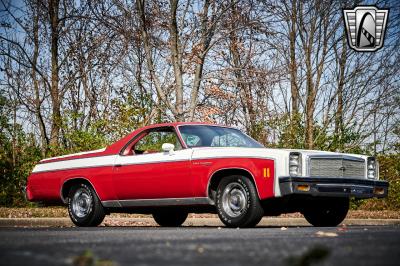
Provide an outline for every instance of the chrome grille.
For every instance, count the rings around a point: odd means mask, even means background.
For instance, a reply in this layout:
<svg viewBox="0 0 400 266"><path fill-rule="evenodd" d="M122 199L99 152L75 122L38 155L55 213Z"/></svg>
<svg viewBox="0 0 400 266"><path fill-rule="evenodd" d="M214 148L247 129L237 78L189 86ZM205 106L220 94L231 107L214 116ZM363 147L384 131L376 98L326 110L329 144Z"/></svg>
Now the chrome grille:
<svg viewBox="0 0 400 266"><path fill-rule="evenodd" d="M310 158L310 176L321 177L338 177L365 178L365 164L364 160L357 160L342 158Z"/></svg>

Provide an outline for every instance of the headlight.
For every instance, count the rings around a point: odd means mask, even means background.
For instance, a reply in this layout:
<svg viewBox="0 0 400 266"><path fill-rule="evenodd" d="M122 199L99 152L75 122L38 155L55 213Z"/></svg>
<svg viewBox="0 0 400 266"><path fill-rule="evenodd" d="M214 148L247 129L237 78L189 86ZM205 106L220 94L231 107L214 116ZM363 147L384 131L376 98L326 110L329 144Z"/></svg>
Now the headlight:
<svg viewBox="0 0 400 266"><path fill-rule="evenodd" d="M376 161L375 157L368 157L367 162L367 178L370 179L377 179L378 171L377 167L378 165Z"/></svg>
<svg viewBox="0 0 400 266"><path fill-rule="evenodd" d="M290 153L289 156L289 174L292 176L297 176L301 175L301 154L299 153Z"/></svg>

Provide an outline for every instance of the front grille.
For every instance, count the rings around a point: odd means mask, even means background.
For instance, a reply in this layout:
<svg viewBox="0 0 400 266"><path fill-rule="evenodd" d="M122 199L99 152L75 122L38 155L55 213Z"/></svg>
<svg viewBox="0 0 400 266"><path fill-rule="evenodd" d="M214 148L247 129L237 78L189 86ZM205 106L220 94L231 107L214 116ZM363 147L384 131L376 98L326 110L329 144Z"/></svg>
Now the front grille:
<svg viewBox="0 0 400 266"><path fill-rule="evenodd" d="M364 161L342 158L310 158L310 176L315 177L337 177L360 178L364 178L365 174L365 163Z"/></svg>

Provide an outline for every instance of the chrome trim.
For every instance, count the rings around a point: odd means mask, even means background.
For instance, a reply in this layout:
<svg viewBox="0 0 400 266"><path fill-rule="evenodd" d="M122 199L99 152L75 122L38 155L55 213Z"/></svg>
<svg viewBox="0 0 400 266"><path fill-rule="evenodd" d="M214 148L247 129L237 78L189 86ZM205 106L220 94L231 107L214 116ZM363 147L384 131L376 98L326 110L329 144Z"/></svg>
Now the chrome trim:
<svg viewBox="0 0 400 266"><path fill-rule="evenodd" d="M364 179L354 178L328 177L301 177L281 176L279 179L280 186L283 196L293 194L315 196L328 196L366 198L370 198L374 197L378 198L382 198L387 196L389 185L387 181L380 181ZM310 191L302 191L295 188L299 185L310 185ZM384 194L378 194L374 193L375 188L384 188ZM320 191L321 188L328 189L333 189L329 191Z"/></svg>
<svg viewBox="0 0 400 266"><path fill-rule="evenodd" d="M106 201L103 201L101 202L104 207L109 208L115 208L122 207L118 200L110 200Z"/></svg>
<svg viewBox="0 0 400 266"><path fill-rule="evenodd" d="M78 218L82 218L87 216L87 215L91 213L93 200L93 197L90 192L86 187L82 187L77 190L72 198L71 203L71 210Z"/></svg>
<svg viewBox="0 0 400 266"><path fill-rule="evenodd" d="M187 198L171 198L149 199L140 199L120 200L116 200L102 201L103 207L139 207L162 206L170 206L193 205L210 205L211 203L209 199L205 197L191 197Z"/></svg>
<svg viewBox="0 0 400 266"><path fill-rule="evenodd" d="M321 183L323 184L318 184L318 187L346 187L349 185L345 183L346 184L325 184ZM357 185L357 187L366 188L370 188L370 186L366 185Z"/></svg>
<svg viewBox="0 0 400 266"><path fill-rule="evenodd" d="M322 155L312 155L307 157L312 158L318 158L335 159L341 159L357 161L364 162L366 161L362 158L354 157L355 156L343 155L331 155L326 154Z"/></svg>
<svg viewBox="0 0 400 266"><path fill-rule="evenodd" d="M366 160L365 169L365 175L367 179L372 180L379 180L379 163L376 157L374 156L368 156ZM375 174L374 178L370 178L368 177L368 173L369 169L368 168L369 162L372 158L375 162Z"/></svg>
<svg viewBox="0 0 400 266"><path fill-rule="evenodd" d="M301 152L289 152L288 161L288 172L290 176L302 176L303 172L303 156ZM299 157L298 162L299 163L298 168L297 174L294 175L290 174L290 170L291 162L290 164L291 157L292 155L296 155L296 153Z"/></svg>
<svg viewBox="0 0 400 266"><path fill-rule="evenodd" d="M334 159L351 160L353 161L364 162L365 166L365 169L364 178L366 178L367 164L365 159L347 155L308 155L310 156L305 156L307 157L306 162L307 164L305 168L306 171L305 176L310 176L310 172L311 160L313 158Z"/></svg>

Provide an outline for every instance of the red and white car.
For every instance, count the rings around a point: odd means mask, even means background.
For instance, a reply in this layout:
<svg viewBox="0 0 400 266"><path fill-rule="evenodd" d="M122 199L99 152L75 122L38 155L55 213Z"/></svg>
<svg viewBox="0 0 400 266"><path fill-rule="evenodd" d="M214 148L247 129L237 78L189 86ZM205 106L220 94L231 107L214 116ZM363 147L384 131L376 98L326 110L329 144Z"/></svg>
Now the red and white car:
<svg viewBox="0 0 400 266"><path fill-rule="evenodd" d="M145 213L152 214L157 223L163 226L179 226L184 222L189 212L216 212L227 227L254 227L264 215L278 215L284 213L300 211L311 224L318 226L335 226L341 223L347 214L350 197L360 198L385 197L388 191L388 182L379 180L378 164L374 157L359 155L307 150L268 149L239 130L230 127L200 123L168 123L148 126L139 129L104 149L45 159L36 165L28 179L26 191L28 200L49 203L61 203L68 204L69 215L74 223L79 226L98 226L107 214L114 212Z"/></svg>

